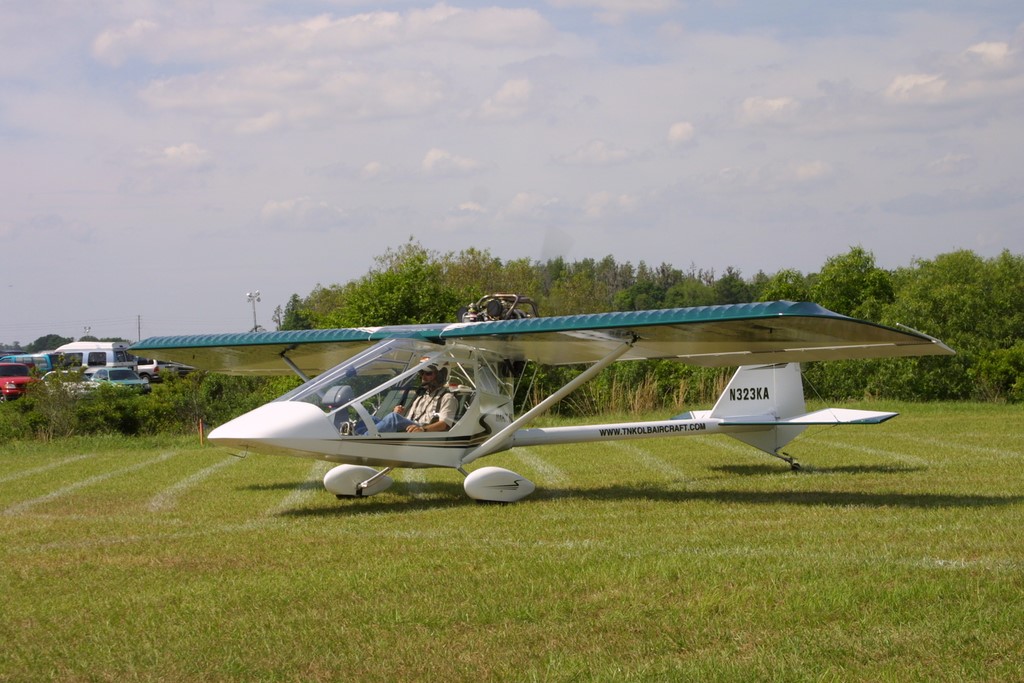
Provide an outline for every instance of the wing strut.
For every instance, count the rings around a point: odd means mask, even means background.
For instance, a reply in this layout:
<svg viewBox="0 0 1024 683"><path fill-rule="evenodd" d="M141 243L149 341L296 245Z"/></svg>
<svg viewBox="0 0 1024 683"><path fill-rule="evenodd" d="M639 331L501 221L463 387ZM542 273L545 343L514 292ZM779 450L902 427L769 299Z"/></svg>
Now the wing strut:
<svg viewBox="0 0 1024 683"><path fill-rule="evenodd" d="M287 351L292 349L290 348L281 352L279 355L292 371L298 375L304 382L308 382L310 379L291 359L286 356Z"/></svg>
<svg viewBox="0 0 1024 683"><path fill-rule="evenodd" d="M592 378L606 367L617 360L633 346L638 338L634 337L620 345L560 389L548 397L476 448L465 455L460 464L465 465L479 458L500 450L512 436L515 432Z"/></svg>

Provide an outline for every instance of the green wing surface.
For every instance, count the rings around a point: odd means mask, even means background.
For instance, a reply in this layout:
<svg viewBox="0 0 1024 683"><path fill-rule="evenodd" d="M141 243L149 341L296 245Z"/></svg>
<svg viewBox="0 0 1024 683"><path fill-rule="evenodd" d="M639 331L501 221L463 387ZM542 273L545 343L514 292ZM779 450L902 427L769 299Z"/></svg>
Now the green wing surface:
<svg viewBox="0 0 1024 683"><path fill-rule="evenodd" d="M677 359L690 364L713 367L768 363L954 354L951 349L932 337L907 329L896 329L843 316L812 303L779 301L760 303L525 319L448 327L440 334L444 340L456 339L515 358L553 365L596 361L625 340L635 339L634 347L621 359Z"/></svg>
<svg viewBox="0 0 1024 683"><path fill-rule="evenodd" d="M145 339L129 348L131 352L141 356L180 362L202 369L229 374L252 375L291 375L294 371L282 360L285 356L304 373L311 376L321 373L383 340L393 338L414 338L439 343L438 334L446 325L434 325L328 329L154 337Z"/></svg>
<svg viewBox="0 0 1024 683"><path fill-rule="evenodd" d="M674 359L691 364L712 367L769 363L954 354L950 348L934 338L912 330L892 328L840 315L809 302L774 302L533 318L489 322L352 329L293 331L150 338L132 347L133 353L182 362L207 369L238 374L285 374L289 371L280 358L282 352L307 374L315 374L331 367L382 339L405 336L439 344L449 343L489 350L510 359L557 365L595 362L628 340L634 344L622 359Z"/></svg>

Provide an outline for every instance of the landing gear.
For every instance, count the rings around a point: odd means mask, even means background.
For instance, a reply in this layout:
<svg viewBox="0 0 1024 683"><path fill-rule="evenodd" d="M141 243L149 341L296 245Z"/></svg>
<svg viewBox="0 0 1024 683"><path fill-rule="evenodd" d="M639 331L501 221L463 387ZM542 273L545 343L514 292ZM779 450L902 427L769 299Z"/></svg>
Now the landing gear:
<svg viewBox="0 0 1024 683"><path fill-rule="evenodd" d="M517 501L527 496L535 490L535 486L533 482L514 472L500 467L484 467L474 471L467 476L463 486L469 498L480 501L509 503Z"/></svg>
<svg viewBox="0 0 1024 683"><path fill-rule="evenodd" d="M786 462L790 465L792 471L801 471L802 467L800 463L786 453L779 452L775 452L770 454Z"/></svg>
<svg viewBox="0 0 1024 683"><path fill-rule="evenodd" d="M387 489L394 483L392 478L387 476L393 468L388 468L379 471L371 467L351 465L340 465L328 471L324 478L324 487L339 498L372 496Z"/></svg>

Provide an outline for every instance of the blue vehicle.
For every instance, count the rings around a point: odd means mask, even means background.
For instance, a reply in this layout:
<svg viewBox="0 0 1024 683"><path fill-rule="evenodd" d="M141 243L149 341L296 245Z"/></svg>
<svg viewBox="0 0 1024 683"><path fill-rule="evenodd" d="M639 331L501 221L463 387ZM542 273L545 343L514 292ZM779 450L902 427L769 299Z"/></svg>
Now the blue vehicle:
<svg viewBox="0 0 1024 683"><path fill-rule="evenodd" d="M44 354L17 354L0 357L0 362L7 362L20 363L29 366L30 369L34 369L41 375L56 369L57 364L56 359L52 354Z"/></svg>

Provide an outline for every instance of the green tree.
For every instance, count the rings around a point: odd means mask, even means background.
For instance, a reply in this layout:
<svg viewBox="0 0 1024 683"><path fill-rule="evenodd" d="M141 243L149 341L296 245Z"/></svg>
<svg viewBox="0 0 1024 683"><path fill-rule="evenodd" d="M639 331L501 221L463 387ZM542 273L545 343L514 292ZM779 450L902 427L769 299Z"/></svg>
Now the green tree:
<svg viewBox="0 0 1024 683"><path fill-rule="evenodd" d="M722 276L715 281L714 285L715 303L720 304L729 304L744 303L751 300L751 286L743 279L739 270L729 265Z"/></svg>
<svg viewBox="0 0 1024 683"><path fill-rule="evenodd" d="M609 297L607 291L593 279L593 272L584 268L578 270L570 275L555 282L546 300L545 309L547 315L569 315L606 312L609 306L608 301Z"/></svg>
<svg viewBox="0 0 1024 683"><path fill-rule="evenodd" d="M338 316L338 312L344 308L349 285L334 284L326 286L317 284L308 296L302 300L302 307L313 329L335 327L339 326L334 322Z"/></svg>
<svg viewBox="0 0 1024 683"><path fill-rule="evenodd" d="M53 350L63 345L75 340L72 338L68 338L55 334L49 334L40 337L33 342L23 347L27 353L36 353L44 351Z"/></svg>
<svg viewBox="0 0 1024 683"><path fill-rule="evenodd" d="M759 301L777 301L781 300L798 301L807 301L812 299L810 286L807 279L800 271L793 269L784 269L777 272L767 280L758 298Z"/></svg>
<svg viewBox="0 0 1024 683"><path fill-rule="evenodd" d="M643 280L617 293L614 300L614 308L618 310L647 310L663 308L666 294L653 280Z"/></svg>
<svg viewBox="0 0 1024 683"><path fill-rule="evenodd" d="M539 296L540 286L538 271L527 258L503 262L486 250L479 250L470 248L457 253L449 253L440 259L444 283L458 298L462 306L474 301L485 295L496 293L514 293L534 298Z"/></svg>
<svg viewBox="0 0 1024 683"><path fill-rule="evenodd" d="M298 330L313 329L312 317L306 309L301 299L298 295L293 293L285 307L282 314L279 329L284 330Z"/></svg>
<svg viewBox="0 0 1024 683"><path fill-rule="evenodd" d="M892 280L888 272L876 266L874 255L858 245L845 254L830 257L826 262L811 290L811 300L835 312L868 320L878 321L885 307L894 300Z"/></svg>
<svg viewBox="0 0 1024 683"><path fill-rule="evenodd" d="M714 287L702 279L689 275L669 288L665 296L664 305L671 308L705 306L717 303L717 295Z"/></svg>
<svg viewBox="0 0 1024 683"><path fill-rule="evenodd" d="M1010 395L1017 379L1008 374L1015 365L1014 348L1024 336L1024 258L1005 251L994 259L985 259L971 251L962 250L937 256L931 260L917 260L912 267L896 271L896 300L887 310L883 323L904 324L942 339L958 353L953 359L921 358L902 363L906 384L925 383L944 388L942 392L931 396L954 398L987 398Z"/></svg>
<svg viewBox="0 0 1024 683"><path fill-rule="evenodd" d="M410 242L397 250L389 250L377 259L378 267L361 279L346 286L344 305L328 318L332 326L343 327L429 323L453 320L460 303L459 295L444 283L442 263L419 244Z"/></svg>

